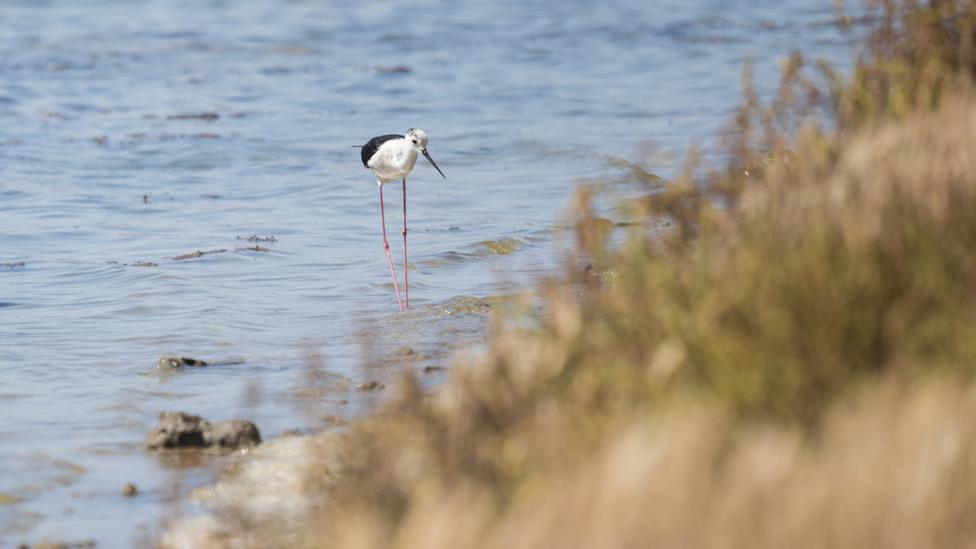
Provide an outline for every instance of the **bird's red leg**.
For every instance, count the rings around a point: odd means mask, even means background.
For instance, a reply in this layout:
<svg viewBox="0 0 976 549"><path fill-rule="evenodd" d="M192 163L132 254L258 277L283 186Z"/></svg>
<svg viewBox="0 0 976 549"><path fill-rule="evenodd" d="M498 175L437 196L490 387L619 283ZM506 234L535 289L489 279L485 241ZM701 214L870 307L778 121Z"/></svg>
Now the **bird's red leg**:
<svg viewBox="0 0 976 549"><path fill-rule="evenodd" d="M402 180L403 198L403 226L402 230L403 244L404 266L405 303L407 308L409 307L409 293L408 274L409 268L407 260L407 228L406 213L407 209L406 198L406 180L404 176Z"/></svg>
<svg viewBox="0 0 976 549"><path fill-rule="evenodd" d="M383 245L390 273L392 278L397 297L397 301L402 313L404 310L404 306L401 300L397 281L386 235L384 206L383 199L382 184L379 184L381 219L381 224L383 241Z"/></svg>

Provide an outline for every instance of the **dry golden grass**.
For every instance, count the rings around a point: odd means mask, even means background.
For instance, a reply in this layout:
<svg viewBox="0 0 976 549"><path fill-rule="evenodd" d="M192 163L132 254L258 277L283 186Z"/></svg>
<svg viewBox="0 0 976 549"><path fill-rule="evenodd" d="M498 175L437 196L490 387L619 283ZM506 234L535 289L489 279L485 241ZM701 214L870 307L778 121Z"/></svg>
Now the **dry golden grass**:
<svg viewBox="0 0 976 549"><path fill-rule="evenodd" d="M338 510L328 515L329 523L309 536L310 545L355 549L394 547L402 549L633 547L760 548L976 547L976 492L972 488L976 450L976 385L961 386L955 378L919 383L887 381L837 405L827 417L820 436L812 441L797 429L779 425L737 425L719 409L691 402L671 407L666 412L606 425L605 443L582 460L537 468L502 507L487 490L460 482L436 485L416 481L411 504L391 532L389 522L371 504ZM389 457L408 469L410 457Z"/></svg>

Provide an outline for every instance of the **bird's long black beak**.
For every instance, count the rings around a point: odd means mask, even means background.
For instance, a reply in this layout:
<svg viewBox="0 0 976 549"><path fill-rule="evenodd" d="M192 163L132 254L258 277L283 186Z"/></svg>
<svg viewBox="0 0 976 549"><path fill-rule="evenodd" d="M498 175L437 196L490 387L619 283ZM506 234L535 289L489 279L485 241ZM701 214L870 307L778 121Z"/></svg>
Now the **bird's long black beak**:
<svg viewBox="0 0 976 549"><path fill-rule="evenodd" d="M444 179L446 179L446 177L437 165L426 149L423 149L421 152L425 157L433 166Z"/></svg>

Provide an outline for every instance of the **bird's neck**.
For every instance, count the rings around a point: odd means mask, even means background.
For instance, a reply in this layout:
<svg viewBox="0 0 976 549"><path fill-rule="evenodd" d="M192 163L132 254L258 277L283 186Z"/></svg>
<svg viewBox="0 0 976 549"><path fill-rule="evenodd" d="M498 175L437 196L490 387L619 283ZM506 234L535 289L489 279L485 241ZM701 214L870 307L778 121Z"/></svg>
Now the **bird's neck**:
<svg viewBox="0 0 976 549"><path fill-rule="evenodd" d="M411 144L404 141L400 145L401 148L397 155L400 164L410 170L416 162L418 155L416 148L411 145Z"/></svg>

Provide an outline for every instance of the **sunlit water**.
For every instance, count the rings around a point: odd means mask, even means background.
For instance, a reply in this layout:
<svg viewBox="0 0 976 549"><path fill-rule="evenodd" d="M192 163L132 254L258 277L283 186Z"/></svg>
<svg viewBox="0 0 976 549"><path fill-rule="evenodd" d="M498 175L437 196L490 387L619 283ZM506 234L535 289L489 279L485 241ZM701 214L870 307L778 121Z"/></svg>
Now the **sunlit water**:
<svg viewBox="0 0 976 549"><path fill-rule="evenodd" d="M495 295L529 283L557 261L553 234L575 182L613 174L606 156L635 159L642 142L657 145L649 167L667 175L689 142L707 143L737 101L742 60L753 57L761 89L773 87L779 59L795 47L838 62L848 56L827 1L686 2L677 0L436 2L214 1L28 1L3 3L0 20L0 312L0 547L37 539L95 540L105 547L140 545L167 515L174 477L192 485L209 477L206 467L181 470L142 449L142 439L160 410L185 410L212 419L251 418L268 438L289 429L314 429L322 415L354 416L383 395L354 390L362 381L389 381L405 368L436 363L453 344L477 340L486 322L456 298ZM411 313L399 316L381 250L376 187L354 147L372 136L416 126L428 131L429 150L447 175L445 182L421 159L409 181ZM240 362L166 376L146 375L166 353L211 360L242 358ZM400 270L400 188L386 187L392 252ZM383 367L384 359L406 344L424 354L411 366ZM139 485L140 496L123 499L118 488L127 480ZM173 258L197 250L226 250L182 261ZM324 377L325 389L307 390Z"/></svg>

